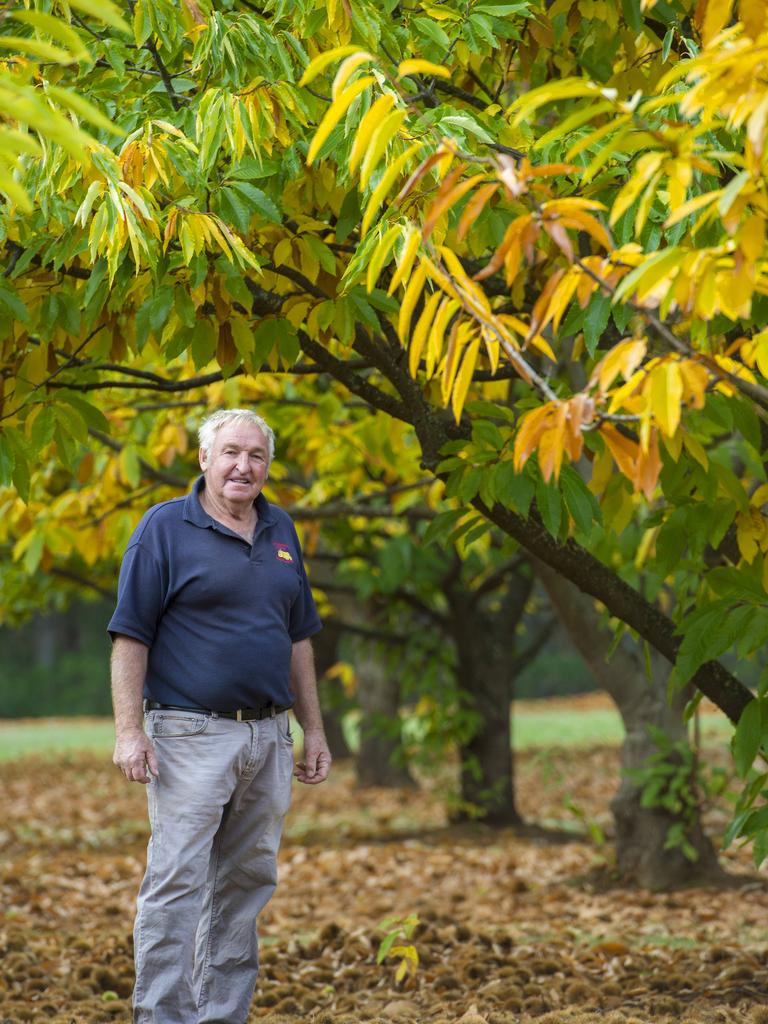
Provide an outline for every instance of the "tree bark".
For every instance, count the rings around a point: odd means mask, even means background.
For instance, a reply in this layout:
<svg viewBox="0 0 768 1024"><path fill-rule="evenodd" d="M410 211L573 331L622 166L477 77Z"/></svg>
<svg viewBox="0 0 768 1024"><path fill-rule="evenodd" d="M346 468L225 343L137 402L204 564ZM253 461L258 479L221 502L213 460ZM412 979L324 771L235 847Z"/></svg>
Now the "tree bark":
<svg viewBox="0 0 768 1024"><path fill-rule="evenodd" d="M625 636L609 659L612 633L602 622L592 600L547 566L537 561L536 571L576 648L592 671L599 686L608 692L615 702L622 717L626 733L621 759L622 775L620 787L611 805L615 823L617 866L622 877L651 889L661 890L715 882L725 877L712 845L702 830L698 806L691 806L679 814L659 807L647 808L641 805L642 785L630 774L646 766L649 757L660 750L651 737L650 727L661 729L672 743L688 745L687 730L682 717L687 694L679 691L667 700L668 665L658 653L651 652L651 679L647 677L642 653L638 644ZM682 824L686 840L695 852L695 859L686 856L678 845L667 849L669 829ZM672 751L667 762L680 769L686 762Z"/></svg>
<svg viewBox="0 0 768 1024"><path fill-rule="evenodd" d="M360 744L356 759L357 784L361 787L413 788L416 784L401 756L402 746L400 727L400 683L381 661L373 656L368 643L357 642L356 670L358 681L358 699L362 714L360 730Z"/></svg>
<svg viewBox="0 0 768 1024"><path fill-rule="evenodd" d="M511 726L512 687L511 666L515 659L515 630L523 615L532 584L532 577L527 569L520 568L510 575L506 592L499 608L491 612L485 610L472 592L458 586L447 587L445 591L457 653L459 687L469 695L471 708L480 716L477 731L459 748L460 770L460 806L452 820L480 820L485 824L500 827L522 824L515 800Z"/></svg>

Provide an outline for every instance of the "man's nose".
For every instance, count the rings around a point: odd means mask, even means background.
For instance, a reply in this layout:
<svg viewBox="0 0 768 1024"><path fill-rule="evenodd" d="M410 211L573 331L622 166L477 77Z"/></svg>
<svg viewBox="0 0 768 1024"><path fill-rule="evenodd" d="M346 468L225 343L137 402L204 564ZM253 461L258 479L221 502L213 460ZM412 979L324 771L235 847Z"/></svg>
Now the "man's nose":
<svg viewBox="0 0 768 1024"><path fill-rule="evenodd" d="M249 457L247 453L240 453L237 458L237 468L239 472L245 473L249 470Z"/></svg>

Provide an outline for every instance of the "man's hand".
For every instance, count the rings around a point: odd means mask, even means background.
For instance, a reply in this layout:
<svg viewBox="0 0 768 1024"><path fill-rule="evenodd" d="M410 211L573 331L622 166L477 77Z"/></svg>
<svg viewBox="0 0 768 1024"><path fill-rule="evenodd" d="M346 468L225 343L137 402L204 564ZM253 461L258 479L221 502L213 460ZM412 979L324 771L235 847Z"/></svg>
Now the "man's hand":
<svg viewBox="0 0 768 1024"><path fill-rule="evenodd" d="M304 749L303 760L297 763L294 773L295 777L302 783L313 785L323 782L329 774L331 763L331 758L324 732L320 731L304 732Z"/></svg>
<svg viewBox="0 0 768 1024"><path fill-rule="evenodd" d="M149 783L151 778L150 774L156 777L159 773L157 759L153 745L143 730L138 730L117 735L113 758L113 762L122 772L128 781L145 784Z"/></svg>

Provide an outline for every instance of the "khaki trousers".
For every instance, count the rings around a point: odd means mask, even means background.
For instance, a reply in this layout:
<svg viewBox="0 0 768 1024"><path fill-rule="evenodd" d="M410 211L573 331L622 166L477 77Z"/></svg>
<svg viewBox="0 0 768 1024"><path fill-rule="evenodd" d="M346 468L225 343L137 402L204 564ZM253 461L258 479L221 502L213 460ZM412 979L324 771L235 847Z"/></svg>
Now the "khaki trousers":
<svg viewBox="0 0 768 1024"><path fill-rule="evenodd" d="M136 979L133 1004L135 1024L245 1024L258 973L257 916L274 892L277 880L276 861L284 817L289 807L293 767L293 752L287 711L262 721L242 722L191 712L155 709L146 715L146 729L156 749L160 774L147 785L151 830L146 871L138 897L134 936Z"/></svg>

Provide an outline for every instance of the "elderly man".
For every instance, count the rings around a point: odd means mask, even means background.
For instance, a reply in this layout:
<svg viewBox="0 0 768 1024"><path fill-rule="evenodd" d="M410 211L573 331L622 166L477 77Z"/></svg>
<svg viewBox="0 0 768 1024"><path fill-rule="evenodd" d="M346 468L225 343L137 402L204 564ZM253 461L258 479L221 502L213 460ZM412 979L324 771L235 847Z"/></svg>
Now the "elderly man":
<svg viewBox="0 0 768 1024"><path fill-rule="evenodd" d="M114 761L129 781L146 783L152 835L136 913L134 1021L143 1024L245 1024L258 972L257 916L275 890L277 852L293 774L303 783L314 784L324 781L331 765L317 697L310 637L321 628L294 527L287 514L268 502L262 494L274 450L274 434L262 418L247 409L213 413L201 426L199 460L203 473L187 496L158 504L146 513L129 542L121 568L117 607L108 627L113 640L112 685L116 730ZM294 768L288 712L291 706L304 731L304 759Z"/></svg>

